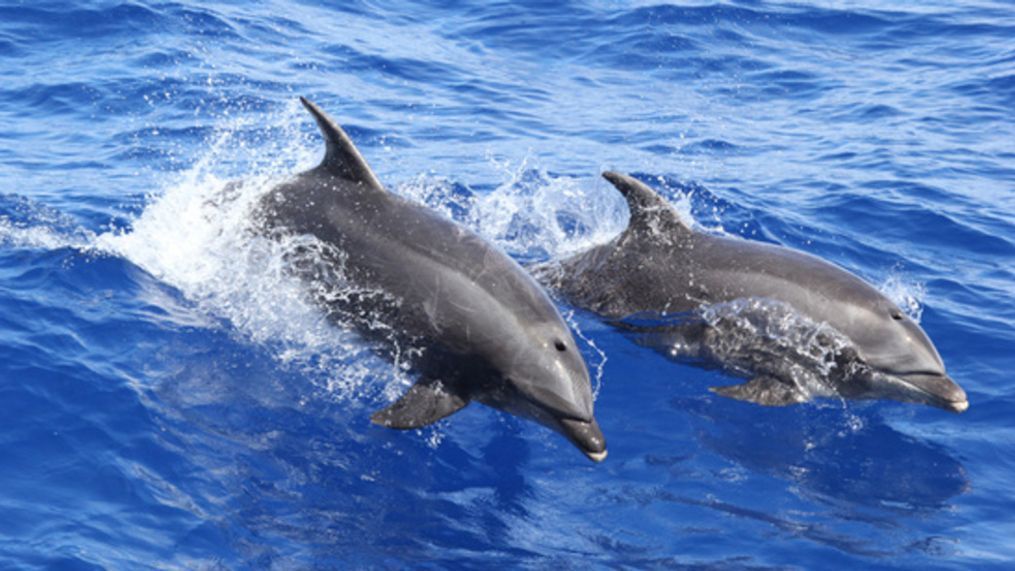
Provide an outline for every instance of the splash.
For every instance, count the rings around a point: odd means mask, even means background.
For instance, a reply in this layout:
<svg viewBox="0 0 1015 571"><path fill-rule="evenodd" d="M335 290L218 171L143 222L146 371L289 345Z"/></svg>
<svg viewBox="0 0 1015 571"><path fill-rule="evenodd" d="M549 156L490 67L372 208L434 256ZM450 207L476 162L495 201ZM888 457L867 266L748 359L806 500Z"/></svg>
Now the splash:
<svg viewBox="0 0 1015 571"><path fill-rule="evenodd" d="M610 240L627 226L626 208L620 195L599 178L581 178L551 175L543 170L530 168L524 160L517 168L511 169L504 163L494 162L495 174L504 180L489 192L474 192L470 189L456 186L446 179L422 177L395 188L396 192L415 200L465 225L475 232L493 242L510 255L525 262L536 262L562 258Z"/></svg>
<svg viewBox="0 0 1015 571"><path fill-rule="evenodd" d="M49 250L71 248L84 250L90 247L95 238L94 234L75 225L74 221L65 215L32 200L14 195L0 195L0 244L17 248L31 248Z"/></svg>
<svg viewBox="0 0 1015 571"><path fill-rule="evenodd" d="M914 321L919 324L922 315L923 307L921 301L926 296L926 289L923 283L910 280L904 276L899 268L895 268L892 272L880 285L878 289Z"/></svg>
<svg viewBox="0 0 1015 571"><path fill-rule="evenodd" d="M750 376L763 375L792 379L807 396L833 396L839 393L833 388L832 379L840 380L853 374L849 369L851 341L827 323L813 321L784 303L762 298L747 298L705 306L697 312L706 327L698 344L685 343L696 348L696 358L724 364L732 373Z"/></svg>
<svg viewBox="0 0 1015 571"><path fill-rule="evenodd" d="M204 157L156 196L127 229L97 235L90 245L99 252L123 257L179 291L203 312L230 324L236 334L271 351L281 365L304 372L328 393L338 398L354 397L366 390L368 377L400 382L399 368L376 366L378 360L354 334L332 324L313 302L313 293L288 271L287 259L295 252L304 252L321 246L305 236L279 240L264 238L253 231L253 212L261 196L293 173L306 168L318 159L321 143L300 131L305 119L302 110L293 104L267 122L260 120L257 127L270 135L254 140L248 135L254 124L238 120L227 125L214 136ZM219 173L233 164L249 165L241 182L225 180Z"/></svg>
<svg viewBox="0 0 1015 571"><path fill-rule="evenodd" d="M94 238L88 231L80 230L70 233L61 231L45 225L27 225L17 223L4 216L0 216L0 244L17 247L53 250L64 248L87 249Z"/></svg>
<svg viewBox="0 0 1015 571"><path fill-rule="evenodd" d="M593 400L597 399L602 387L605 366L608 359L607 353L597 345L594 340L585 335L576 319L574 311L568 311L563 316L577 338L581 340L597 357L594 363L586 359L586 362L592 365L594 371L593 376Z"/></svg>

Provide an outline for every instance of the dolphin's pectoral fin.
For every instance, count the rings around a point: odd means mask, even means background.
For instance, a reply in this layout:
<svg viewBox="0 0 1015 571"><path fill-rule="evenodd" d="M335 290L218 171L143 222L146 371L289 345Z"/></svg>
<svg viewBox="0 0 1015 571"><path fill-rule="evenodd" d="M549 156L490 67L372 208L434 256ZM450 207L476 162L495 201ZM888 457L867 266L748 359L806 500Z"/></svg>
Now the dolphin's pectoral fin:
<svg viewBox="0 0 1015 571"><path fill-rule="evenodd" d="M760 376L742 384L717 387L709 387L711 391L722 396L739 400L751 402L766 406L785 406L805 402L810 399L796 387L772 377Z"/></svg>
<svg viewBox="0 0 1015 571"><path fill-rule="evenodd" d="M396 429L414 429L429 425L458 411L469 403L469 399L455 391L450 387L437 380L422 379L411 387L406 393L391 405L374 413L370 418L375 424Z"/></svg>

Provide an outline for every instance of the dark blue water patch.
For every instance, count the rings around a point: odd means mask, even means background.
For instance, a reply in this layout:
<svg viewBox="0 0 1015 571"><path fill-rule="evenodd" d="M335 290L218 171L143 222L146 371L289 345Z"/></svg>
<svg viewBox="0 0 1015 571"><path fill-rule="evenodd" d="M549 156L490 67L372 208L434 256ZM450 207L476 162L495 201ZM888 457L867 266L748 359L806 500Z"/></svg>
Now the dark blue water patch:
<svg viewBox="0 0 1015 571"><path fill-rule="evenodd" d="M933 334L946 331L956 323L968 323L967 334L962 338L949 337L940 342L941 355L951 363L965 355L981 350L987 353L998 355L1005 368L1010 366L1012 360L1006 349L1015 341L1015 330L1007 325L1010 314L998 315L990 308L985 307L978 311L959 313L948 307L937 307L932 299L926 306L921 322L923 326ZM990 292L984 288L976 287L967 287L963 284L948 283L941 280L933 280L926 285L930 290L943 298L946 293L960 299L966 299L975 304L983 304L985 299L990 299ZM997 393L997 387L984 382L985 378L964 378L959 380L975 389L981 387L984 392Z"/></svg>
<svg viewBox="0 0 1015 571"><path fill-rule="evenodd" d="M1004 106L1008 113L1015 104L1015 74L994 75L984 78L978 78L955 83L952 87L956 92L981 102L985 100L992 101L999 105Z"/></svg>
<svg viewBox="0 0 1015 571"><path fill-rule="evenodd" d="M186 32L194 34L204 38L210 38L218 40L239 39L239 35L233 25L226 19L222 17L213 10L205 7L199 8L176 4L171 4L166 7L167 16L175 22L184 22Z"/></svg>
<svg viewBox="0 0 1015 571"><path fill-rule="evenodd" d="M616 25L622 28L629 27L639 27L644 28L666 24L676 24L688 26L712 26L723 23L734 23L744 25L765 20L766 16L757 11L744 7L724 5L684 7L668 5L642 7L617 15Z"/></svg>
<svg viewBox="0 0 1015 571"><path fill-rule="evenodd" d="M982 343L998 351L998 355L1007 358L1007 352L1002 348L1015 340L1015 329L1006 324L1012 312L1009 308L999 309L987 305L987 301L998 294L997 286L984 285L974 282L970 283L958 282L950 279L938 278L928 282L928 288L940 292L942 300L962 300L962 305L951 304L946 307L941 307L939 311L948 313L948 319L942 318L940 325L943 330L949 323L968 322L970 335L960 340L956 339L952 342L961 341L968 344L962 345L968 350L974 349L977 343ZM978 339L975 343L970 340L974 338Z"/></svg>
<svg viewBox="0 0 1015 571"><path fill-rule="evenodd" d="M136 58L131 61L132 66L144 69L172 69L190 63L196 63L200 61L199 57L191 51L184 49L175 49L167 48L162 50L139 54Z"/></svg>
<svg viewBox="0 0 1015 571"><path fill-rule="evenodd" d="M827 9L816 9L810 7L778 17L778 22L800 27L831 36L838 35L864 35L882 32L889 29L899 21L905 19L906 15L901 13L883 12L867 12Z"/></svg>
<svg viewBox="0 0 1015 571"><path fill-rule="evenodd" d="M912 198L920 202L950 200L961 200L943 188L917 182L900 180L871 180L863 183L863 188L875 190L873 195L884 197L886 192L890 196L896 194Z"/></svg>
<svg viewBox="0 0 1015 571"><path fill-rule="evenodd" d="M806 71L789 69L771 69L746 74L749 80L748 85L758 87L745 87L737 90L742 98L756 100L767 100L771 98L806 99L814 99L837 87L842 86L840 82Z"/></svg>
<svg viewBox="0 0 1015 571"><path fill-rule="evenodd" d="M27 107L34 113L44 112L48 115L70 114L79 113L82 106L90 106L103 98L103 93L93 85L78 82L59 84L34 84L23 88L11 90L4 90L0 93L0 97L12 101L17 101L19 105L23 105Z"/></svg>
<svg viewBox="0 0 1015 571"><path fill-rule="evenodd" d="M21 54L22 52L20 45L17 41L2 34L0 34L0 55L8 57L13 57Z"/></svg>
<svg viewBox="0 0 1015 571"><path fill-rule="evenodd" d="M737 154L740 150L739 146L730 142L719 139L705 139L700 141L696 141L682 147L678 150L682 154L694 155L703 154L709 154L720 155Z"/></svg>
<svg viewBox="0 0 1015 571"><path fill-rule="evenodd" d="M109 112L138 111L163 111L171 117L192 120L195 113L204 118L221 121L223 117L238 113L257 113L260 117L280 107L294 98L287 85L281 82L265 79L253 78L233 73L212 72L185 78L152 78L152 83L139 85L135 82L112 91L117 94L116 107L106 107ZM226 89L234 89L244 92L228 98L208 98L199 96L210 84ZM166 121L163 115L159 120Z"/></svg>
<svg viewBox="0 0 1015 571"><path fill-rule="evenodd" d="M122 145L111 150L111 158L144 166L145 169L155 171L178 171L191 167L194 159L181 151L185 148L180 139L171 137L184 137L192 143L208 141L215 133L214 127L210 126L187 127L179 129L155 126L123 133L116 138L122 141Z"/></svg>
<svg viewBox="0 0 1015 571"><path fill-rule="evenodd" d="M552 96L547 90L538 86L518 86L488 79L464 81L450 80L445 82L448 88L457 94L464 96L469 103L480 108L489 107L492 102L497 108L504 104L512 104L520 106L539 104L544 104L552 101Z"/></svg>
<svg viewBox="0 0 1015 571"><path fill-rule="evenodd" d="M904 112L892 106L883 104L869 104L867 105L860 105L855 109L848 110L844 114L837 116L833 116L829 119L836 120L865 123L875 121L881 121L895 118L904 115Z"/></svg>
<svg viewBox="0 0 1015 571"><path fill-rule="evenodd" d="M753 239L777 243L776 239L766 230L763 224L757 217L757 212L733 200L727 199L698 182L681 180L671 177L658 178L639 173L634 175L659 191L661 195L672 201L676 199L678 194L689 199L691 207L691 214L697 222L708 228L713 228L719 223L722 229L732 234ZM735 188L723 189L735 197L743 191Z"/></svg>
<svg viewBox="0 0 1015 571"><path fill-rule="evenodd" d="M465 77L457 67L447 62L434 62L420 59L384 57L362 52L343 44L331 44L322 50L333 58L328 64L352 70L358 70L366 75L413 82L439 84L449 81L464 81Z"/></svg>
<svg viewBox="0 0 1015 571"><path fill-rule="evenodd" d="M299 558L323 558L337 546L355 550L352 558L372 558L382 554L400 559L443 561L453 551L455 559L474 560L533 557L533 553L504 544L500 539L507 530L503 517L493 511L467 509L455 496L476 494L508 517L525 516L523 502L531 493L524 480L513 475L528 456L523 442L508 434L493 437L481 450L466 452L448 442L439 458L424 446L411 446L396 454L382 451L365 422L347 426L343 418L356 418L362 410L326 409L302 410L279 398L269 410L243 398L252 386L222 386L230 396L219 406L186 407L187 395L170 396L176 389L166 385L168 403L182 397L181 406L191 428L219 433L240 444L256 446L238 456L243 493L230 502L237 523L264 539L261 556L272 560L283 556L293 542L308 547ZM257 444L263 435L274 435L269 449ZM286 474L300 476L287 482L280 478ZM403 525L416 530L412 534L402 533ZM258 379L256 369L247 376ZM218 382L231 382L214 374ZM366 486L360 475L370 476Z"/></svg>
<svg viewBox="0 0 1015 571"><path fill-rule="evenodd" d="M692 77L696 62L696 57L703 49L693 39L669 33L661 28L638 29L616 40L634 49L619 51L612 43L596 46L579 56L580 60L595 65L613 68L618 67L628 69L651 70L668 70L669 77Z"/></svg>
<svg viewBox="0 0 1015 571"><path fill-rule="evenodd" d="M340 17L343 14L350 14L360 16L379 21L386 21L391 17L390 13L394 11L394 17L398 18L407 13L411 13L413 5L400 5L389 10L378 11L376 6L371 2L367 0L352 0L323 6L318 2L311 0L298 0L297 4L308 6L316 10L325 9L336 13L336 17ZM262 14L262 16L268 17L274 15Z"/></svg>
<svg viewBox="0 0 1015 571"><path fill-rule="evenodd" d="M651 25L670 23L702 27L715 27L721 29L726 26L736 26L761 34L772 34L781 29L797 29L832 35L859 35L879 32L892 26L892 18L898 19L900 14L875 15L871 13L810 7L792 7L782 10L760 5L752 6L711 5L690 7L656 6L636 9L630 12L630 20Z"/></svg>
<svg viewBox="0 0 1015 571"><path fill-rule="evenodd" d="M462 23L444 35L451 41L458 41L462 38L468 38L478 43L488 50L508 50L520 57L543 59L542 53L551 58L568 58L586 50L598 40L582 32L596 25L598 15L585 6L570 2L564 12L560 11L561 5L552 6L536 2L528 3L524 9L513 3L497 2L479 9L472 7L463 11L457 6L451 9L462 16ZM544 30L552 30L553 41L548 41ZM540 26L533 26L534 18L539 18Z"/></svg>
<svg viewBox="0 0 1015 571"><path fill-rule="evenodd" d="M992 15L986 12L981 15L982 20L964 22L952 16L926 16L915 18L908 18L901 23L898 30L900 37L913 38L955 39L961 42L966 40L968 36L976 37L981 43L993 40L1008 40L1015 31L1015 27L1010 20L1011 13L1001 10Z"/></svg>
<svg viewBox="0 0 1015 571"><path fill-rule="evenodd" d="M828 215L841 221L849 219L854 221L853 226L860 230L886 237L892 236L897 237L901 233L920 236L925 247L932 246L948 249L956 244L952 241L940 239L946 230L950 234L963 236L963 240L975 240L983 251L1003 256L1009 256L1015 253L1015 246L1009 240L984 232L940 214L926 211L920 207L904 205L893 205L887 207L884 199L876 200L872 198L859 196L839 196L829 202Z"/></svg>
<svg viewBox="0 0 1015 571"><path fill-rule="evenodd" d="M945 508L952 499L968 489L969 483L961 463L940 447L902 434L886 425L877 416L865 411L854 413L828 408L801 407L799 411L779 415L779 424L750 423L721 423L704 437L704 441L714 450L738 463L789 481L824 501L895 511L931 511ZM901 462L907 466L901 473L896 467ZM859 428L848 428L853 423Z"/></svg>
<svg viewBox="0 0 1015 571"><path fill-rule="evenodd" d="M858 153L851 151L840 151L824 155L818 157L818 160L838 163L843 162L847 163L858 158Z"/></svg>
<svg viewBox="0 0 1015 571"><path fill-rule="evenodd" d="M249 41L260 42L268 41L275 42L296 41L313 34L308 28L298 21L284 15L261 15L250 17L243 15L235 15L230 18L235 24L237 29L242 30L243 37Z"/></svg>
<svg viewBox="0 0 1015 571"><path fill-rule="evenodd" d="M30 40L34 42L59 41L64 38L90 38L106 36L121 32L133 35L164 31L167 21L159 11L143 6L131 3L122 3L100 9L88 9L84 8L70 9L59 3L40 3L33 6L0 6L0 19L9 33L19 34L23 40Z"/></svg>
<svg viewBox="0 0 1015 571"><path fill-rule="evenodd" d="M694 75L696 79L709 81L718 78L737 77L744 74L756 73L771 69L775 66L767 61L740 54L732 55L715 56L703 55L694 62L697 69Z"/></svg>

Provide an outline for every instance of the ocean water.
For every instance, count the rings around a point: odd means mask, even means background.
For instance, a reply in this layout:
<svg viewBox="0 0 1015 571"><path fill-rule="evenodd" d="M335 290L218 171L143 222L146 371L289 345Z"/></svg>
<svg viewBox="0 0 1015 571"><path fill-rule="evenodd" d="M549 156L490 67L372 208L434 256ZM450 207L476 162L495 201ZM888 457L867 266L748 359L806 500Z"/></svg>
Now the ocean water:
<svg viewBox="0 0 1015 571"><path fill-rule="evenodd" d="M493 2L357 0L338 2L0 2L0 569L694 568L1009 569L1015 566L1015 35L1015 8L1007 1L627 2ZM594 466L561 438L538 426L477 405L417 433L371 426L368 416L408 386L407 374L372 355L355 334L328 323L284 270L278 246L250 237L248 211L260 192L319 161L324 147L296 96L307 95L343 123L387 186L471 227L523 262L550 261L610 239L626 225L626 205L598 173L607 168L634 173L659 187L697 226L712 231L794 247L830 259L876 284L923 324L972 404L962 416L903 403L826 401L775 410L726 400L706 390L733 378L663 359L582 311L560 306L577 333L596 383L596 413L609 442L610 458ZM222 192L233 179L246 181L239 191Z"/></svg>

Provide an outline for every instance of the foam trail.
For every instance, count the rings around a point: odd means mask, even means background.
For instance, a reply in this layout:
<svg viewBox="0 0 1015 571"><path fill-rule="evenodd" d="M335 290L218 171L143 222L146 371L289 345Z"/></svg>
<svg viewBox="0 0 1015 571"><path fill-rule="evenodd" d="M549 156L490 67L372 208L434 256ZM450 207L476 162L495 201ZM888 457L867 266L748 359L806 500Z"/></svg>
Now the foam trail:
<svg viewBox="0 0 1015 571"><path fill-rule="evenodd" d="M0 245L16 248L26 248L48 250L71 248L84 250L90 248L95 237L93 233L78 226L72 218L43 204L26 197L10 194L0 194Z"/></svg>
<svg viewBox="0 0 1015 571"><path fill-rule="evenodd" d="M73 233L67 233L51 227L42 225L24 225L18 224L5 217L0 216L0 244L22 248L32 248L48 250L55 250L65 248L72 248L86 250L91 246L94 236L83 230L79 230Z"/></svg>
<svg viewBox="0 0 1015 571"><path fill-rule="evenodd" d="M260 197L279 182L319 161L320 141L307 139L300 130L304 113L294 104L270 122L264 142L252 146L244 140L249 124L235 123L219 132L205 156L151 201L128 230L105 233L94 238L95 250L123 257L179 291L205 313L229 322L241 337L271 349L280 363L306 372L324 389L339 398L356 396L366 385L368 377L396 378L398 371L382 366L355 335L329 322L324 313L310 301L306 287L286 270L285 256L301 246L306 247L308 238L292 238L281 242L264 238L252 230L253 213ZM226 165L235 163L252 165L241 182L229 182L216 173Z"/></svg>

